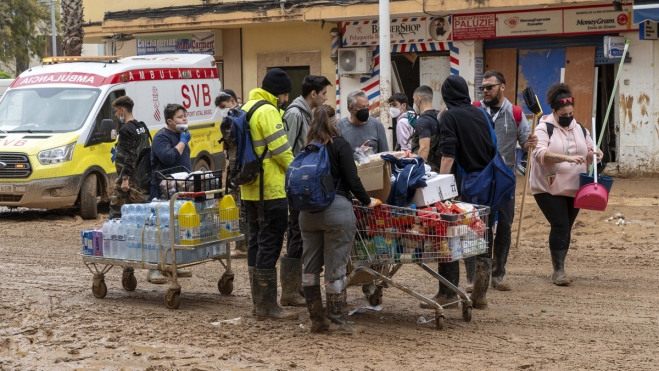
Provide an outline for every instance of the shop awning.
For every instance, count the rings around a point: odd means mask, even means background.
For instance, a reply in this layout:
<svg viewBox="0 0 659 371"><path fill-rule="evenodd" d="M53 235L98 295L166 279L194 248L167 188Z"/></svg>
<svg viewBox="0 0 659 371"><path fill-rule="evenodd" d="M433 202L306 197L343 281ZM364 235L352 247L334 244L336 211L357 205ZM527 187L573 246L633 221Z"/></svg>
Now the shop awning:
<svg viewBox="0 0 659 371"><path fill-rule="evenodd" d="M659 0L635 0L633 7L633 23L638 24L648 20L650 21L659 22Z"/></svg>

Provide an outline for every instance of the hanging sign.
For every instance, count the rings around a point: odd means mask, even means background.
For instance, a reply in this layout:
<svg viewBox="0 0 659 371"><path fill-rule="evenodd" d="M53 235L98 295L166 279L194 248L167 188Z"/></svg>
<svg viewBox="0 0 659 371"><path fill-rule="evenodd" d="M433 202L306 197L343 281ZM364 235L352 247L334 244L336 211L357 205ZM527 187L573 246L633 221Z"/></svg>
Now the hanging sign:
<svg viewBox="0 0 659 371"><path fill-rule="evenodd" d="M615 11L612 6L608 5L607 6L587 8L567 8L563 10L564 14L564 34L579 33L594 33L622 31L626 31L637 28L633 26L631 16L632 6L624 6L622 11Z"/></svg>
<svg viewBox="0 0 659 371"><path fill-rule="evenodd" d="M496 15L493 13L489 14L465 15L457 15L453 16L453 22L452 26L453 30L453 40L467 40L490 39L496 37Z"/></svg>
<svg viewBox="0 0 659 371"><path fill-rule="evenodd" d="M202 54L215 55L215 34L211 32L199 32L201 33L157 36L149 36L137 37L137 55L171 54Z"/></svg>
<svg viewBox="0 0 659 371"><path fill-rule="evenodd" d="M508 13L500 13L496 15L497 23L497 37L521 37L533 35L544 35L561 34L563 30L563 15L562 10L551 10L547 11L514 12Z"/></svg>
<svg viewBox="0 0 659 371"><path fill-rule="evenodd" d="M659 39L659 34L657 22L649 21L645 21L640 23L639 34L641 40L655 40Z"/></svg>

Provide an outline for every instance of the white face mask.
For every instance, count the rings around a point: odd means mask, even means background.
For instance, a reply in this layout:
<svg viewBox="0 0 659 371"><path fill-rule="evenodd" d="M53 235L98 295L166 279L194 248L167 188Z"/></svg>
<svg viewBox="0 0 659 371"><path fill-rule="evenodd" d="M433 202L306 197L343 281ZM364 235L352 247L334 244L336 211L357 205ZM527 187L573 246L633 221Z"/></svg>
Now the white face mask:
<svg viewBox="0 0 659 371"><path fill-rule="evenodd" d="M176 130L178 130L180 132L184 132L188 130L188 124L177 124L176 126Z"/></svg>
<svg viewBox="0 0 659 371"><path fill-rule="evenodd" d="M414 112L417 114L421 113L419 112L419 108L415 102L413 105Z"/></svg>
<svg viewBox="0 0 659 371"><path fill-rule="evenodd" d="M392 118L398 118L400 116L401 112L399 108L395 107L390 107L390 114Z"/></svg>
<svg viewBox="0 0 659 371"><path fill-rule="evenodd" d="M231 108L223 108L225 109L220 109L220 113L222 117L226 117L227 116L230 109Z"/></svg>

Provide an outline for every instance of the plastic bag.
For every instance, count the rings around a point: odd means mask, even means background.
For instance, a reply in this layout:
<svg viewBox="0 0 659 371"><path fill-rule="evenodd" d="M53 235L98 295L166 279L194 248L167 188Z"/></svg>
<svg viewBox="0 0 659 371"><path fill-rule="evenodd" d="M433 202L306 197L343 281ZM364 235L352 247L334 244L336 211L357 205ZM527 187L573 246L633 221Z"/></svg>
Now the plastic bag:
<svg viewBox="0 0 659 371"><path fill-rule="evenodd" d="M367 155L362 151L360 147L356 147L354 152L353 155L354 160L360 165L365 164L370 162L370 161Z"/></svg>

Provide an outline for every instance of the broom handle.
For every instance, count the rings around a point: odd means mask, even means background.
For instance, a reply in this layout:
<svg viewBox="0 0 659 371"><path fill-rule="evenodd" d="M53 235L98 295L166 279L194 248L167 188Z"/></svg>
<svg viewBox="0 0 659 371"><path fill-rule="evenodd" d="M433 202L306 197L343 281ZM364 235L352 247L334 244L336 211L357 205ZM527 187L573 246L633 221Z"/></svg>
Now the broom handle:
<svg viewBox="0 0 659 371"><path fill-rule="evenodd" d="M604 136L605 130L615 96L616 91L619 84L619 80L623 67L630 41L626 39L626 41L621 61L619 65L618 72L615 79L614 85L608 105L606 114L603 123L601 133L597 142L597 148L601 148L601 143Z"/></svg>
<svg viewBox="0 0 659 371"><path fill-rule="evenodd" d="M526 170L524 180L524 187L523 189L519 220L518 225L518 229L515 246L518 248L520 247L520 240L524 213L525 201L528 185L528 181L530 174L531 162L531 158L532 148L527 149L527 159ZM539 116L535 114L531 131L531 135L534 135Z"/></svg>

